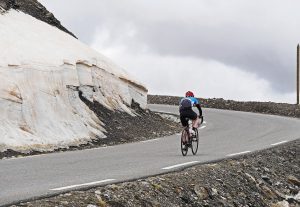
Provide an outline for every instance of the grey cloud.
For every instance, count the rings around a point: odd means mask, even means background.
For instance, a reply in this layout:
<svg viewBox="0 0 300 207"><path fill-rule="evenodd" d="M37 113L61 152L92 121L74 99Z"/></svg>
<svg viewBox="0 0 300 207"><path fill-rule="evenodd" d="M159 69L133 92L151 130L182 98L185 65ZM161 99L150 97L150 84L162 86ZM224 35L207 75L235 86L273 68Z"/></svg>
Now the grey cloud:
<svg viewBox="0 0 300 207"><path fill-rule="evenodd" d="M94 41L94 35L93 35L96 31L97 28L94 26L97 25L98 21L93 18L87 17L83 17L81 16L80 18L76 19L69 23L69 28L74 28L72 31L78 36L80 40L88 44ZM79 25L81 26L78 26Z"/></svg>
<svg viewBox="0 0 300 207"><path fill-rule="evenodd" d="M66 11L60 0L41 0L56 16L82 40L88 44L92 44L97 31L104 28L109 30L111 35L108 44L124 44L129 52L137 53L143 44L148 48L149 52L167 56L188 56L215 60L240 69L254 73L270 82L275 90L282 92L294 92L295 78L295 49L300 36L300 29L299 25L300 13L297 8L300 8L300 2L291 0L282 1L278 0L267 0L263 1L255 0L242 1L238 0L219 1L191 0L187 1L171 0L158 1L136 0L119 1L115 0L70 0L70 10ZM129 23L135 26L136 32L134 39L123 38L124 34L124 25Z"/></svg>
<svg viewBox="0 0 300 207"><path fill-rule="evenodd" d="M163 55L188 56L211 59L255 73L271 82L277 91L288 92L294 90L295 74L295 54L296 42L281 46L282 47L287 47L291 50L288 53L280 46L266 43L262 40L257 39L256 41L251 39L251 35L244 36L239 34L235 34L227 28L214 28L212 29L203 27L194 29L177 24L168 23L160 25L158 24L147 29L139 34L140 41L147 44L154 52Z"/></svg>

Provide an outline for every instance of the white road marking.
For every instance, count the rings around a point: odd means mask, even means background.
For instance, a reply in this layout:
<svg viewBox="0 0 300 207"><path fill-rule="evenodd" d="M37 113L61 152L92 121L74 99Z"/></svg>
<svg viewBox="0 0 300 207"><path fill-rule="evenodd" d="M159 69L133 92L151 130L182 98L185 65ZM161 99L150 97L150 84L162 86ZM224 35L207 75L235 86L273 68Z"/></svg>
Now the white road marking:
<svg viewBox="0 0 300 207"><path fill-rule="evenodd" d="M179 167L192 164L200 162L198 161L190 161L192 162L188 162L184 163L171 166L163 168L161 169L167 170Z"/></svg>
<svg viewBox="0 0 300 207"><path fill-rule="evenodd" d="M201 126L200 129L202 129L206 128L206 126Z"/></svg>
<svg viewBox="0 0 300 207"><path fill-rule="evenodd" d="M182 133L178 133L175 135L180 136L181 136Z"/></svg>
<svg viewBox="0 0 300 207"><path fill-rule="evenodd" d="M141 141L143 143L151 142L159 140L158 137L157 139L153 139L149 140Z"/></svg>
<svg viewBox="0 0 300 207"><path fill-rule="evenodd" d="M279 145L287 142L287 140L282 141L277 143L270 144L273 146Z"/></svg>
<svg viewBox="0 0 300 207"><path fill-rule="evenodd" d="M227 155L226 156L230 157L231 156L240 155L252 152L250 151L243 151L245 152L241 152Z"/></svg>
<svg viewBox="0 0 300 207"><path fill-rule="evenodd" d="M204 121L203 120L203 124L206 124L208 122Z"/></svg>
<svg viewBox="0 0 300 207"><path fill-rule="evenodd" d="M78 187L87 186L95 185L97 184L104 183L116 180L114 179L108 179L104 180L98 181L87 183L74 185L63 187L51 189L49 190L54 191L58 191L70 189Z"/></svg>

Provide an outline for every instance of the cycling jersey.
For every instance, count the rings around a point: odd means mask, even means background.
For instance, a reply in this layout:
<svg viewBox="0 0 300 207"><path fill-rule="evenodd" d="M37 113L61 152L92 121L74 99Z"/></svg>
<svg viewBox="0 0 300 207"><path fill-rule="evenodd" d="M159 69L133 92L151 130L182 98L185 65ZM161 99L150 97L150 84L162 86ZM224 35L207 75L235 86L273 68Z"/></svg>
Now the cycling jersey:
<svg viewBox="0 0 300 207"><path fill-rule="evenodd" d="M188 122L186 119L187 118L192 120L196 120L197 118L197 113L194 112L192 108L194 106L196 106L198 108L199 112L199 116L202 116L202 110L200 104L200 102L194 97L185 97L180 100L180 105L179 109L181 122L183 126L187 126Z"/></svg>
<svg viewBox="0 0 300 207"><path fill-rule="evenodd" d="M185 99L189 99L192 103L193 106L197 104L200 104L198 100L199 99L197 99L194 97L187 97L185 98L184 98L181 100Z"/></svg>
<svg viewBox="0 0 300 207"><path fill-rule="evenodd" d="M179 104L180 106L180 110L187 109L191 108L196 105L199 104L199 103L198 99L197 99L193 97L186 97L181 99Z"/></svg>

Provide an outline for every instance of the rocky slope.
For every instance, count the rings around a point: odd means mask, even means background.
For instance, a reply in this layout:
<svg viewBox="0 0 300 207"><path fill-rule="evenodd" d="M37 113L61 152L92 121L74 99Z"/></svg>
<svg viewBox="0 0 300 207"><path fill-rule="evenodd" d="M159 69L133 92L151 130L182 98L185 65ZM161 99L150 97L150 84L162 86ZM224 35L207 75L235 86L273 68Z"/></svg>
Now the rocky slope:
<svg viewBox="0 0 300 207"><path fill-rule="evenodd" d="M264 206L277 207L300 207L300 139L285 145L243 156L243 157L224 160L220 162L195 166L181 171L134 181L94 188L86 191L75 191L48 198L30 202L22 203L13 206L43 207L62 206L95 207L134 207L138 206L151 207L188 206L197 206L252 207L260 207Z"/></svg>
<svg viewBox="0 0 300 207"><path fill-rule="evenodd" d="M207 99L199 98L201 103L202 107L209 108L223 109L230 110L261 113L285 116L294 117L300 118L300 105L296 105L283 103L263 102L242 102L230 100L226 100L219 98ZM179 105L179 100L183 97L170 96L148 95L148 103L155 104L160 104Z"/></svg>

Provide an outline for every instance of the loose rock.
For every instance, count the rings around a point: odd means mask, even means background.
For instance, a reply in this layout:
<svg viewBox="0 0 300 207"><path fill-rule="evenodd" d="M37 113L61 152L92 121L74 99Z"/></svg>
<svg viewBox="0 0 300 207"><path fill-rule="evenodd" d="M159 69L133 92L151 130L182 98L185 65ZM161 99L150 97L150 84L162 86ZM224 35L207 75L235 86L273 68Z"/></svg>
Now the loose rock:
<svg viewBox="0 0 300 207"><path fill-rule="evenodd" d="M300 186L300 182L295 176L291 175L289 175L287 179L289 183L290 182L292 184L299 186Z"/></svg>
<svg viewBox="0 0 300 207"><path fill-rule="evenodd" d="M199 185L196 185L194 188L194 190L197 195L199 199L204 200L208 198L209 196L208 192L206 188Z"/></svg>

